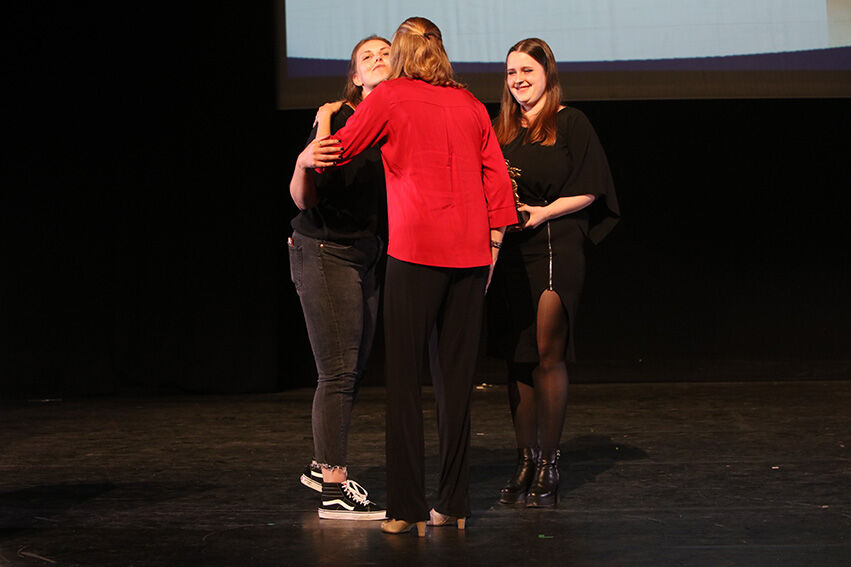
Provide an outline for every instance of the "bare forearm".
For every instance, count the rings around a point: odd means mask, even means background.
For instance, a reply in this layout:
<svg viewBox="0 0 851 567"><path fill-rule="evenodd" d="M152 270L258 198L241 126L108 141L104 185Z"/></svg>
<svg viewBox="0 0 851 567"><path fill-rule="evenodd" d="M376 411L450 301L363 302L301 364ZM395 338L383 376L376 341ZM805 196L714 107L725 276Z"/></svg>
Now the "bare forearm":
<svg viewBox="0 0 851 567"><path fill-rule="evenodd" d="M303 167L297 164L294 171L290 184L290 194L293 201L300 210L304 210L312 207L316 205L318 201L317 191L312 179L310 169Z"/></svg>
<svg viewBox="0 0 851 567"><path fill-rule="evenodd" d="M576 196L562 197L557 199L548 205L544 207L547 220L552 220L568 214L576 212L583 209L593 203L595 196L590 194Z"/></svg>
<svg viewBox="0 0 851 567"><path fill-rule="evenodd" d="M504 236L506 227L502 227L498 228L494 228L490 229L490 235L492 258L492 265L495 265L497 260Z"/></svg>
<svg viewBox="0 0 851 567"><path fill-rule="evenodd" d="M594 195L588 194L583 195L560 198L545 206L540 206L520 205L519 210L529 213L529 218L523 228L535 228L546 222L580 210L590 205L595 199Z"/></svg>
<svg viewBox="0 0 851 567"><path fill-rule="evenodd" d="M494 270L502 243L506 227L501 227L499 228L494 228L490 229L490 237L492 257L492 261L490 265L485 290L487 293L493 276Z"/></svg>
<svg viewBox="0 0 851 567"><path fill-rule="evenodd" d="M329 108L328 104L322 106L317 114L316 121L317 119L317 133L314 139L321 140L331 135L331 120L333 113L340 109L338 104Z"/></svg>

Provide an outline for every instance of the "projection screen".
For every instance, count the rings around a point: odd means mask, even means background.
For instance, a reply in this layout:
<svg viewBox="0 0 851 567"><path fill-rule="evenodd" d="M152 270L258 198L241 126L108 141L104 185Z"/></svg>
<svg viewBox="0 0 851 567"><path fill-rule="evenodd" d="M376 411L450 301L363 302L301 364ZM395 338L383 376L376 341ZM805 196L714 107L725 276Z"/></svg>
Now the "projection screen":
<svg viewBox="0 0 851 567"><path fill-rule="evenodd" d="M851 0L528 0L523 2L499 0L431 1L398 0L388 1L276 0L278 108L308 108L339 97L352 48L361 38L374 33L390 38L400 22L412 15L428 17L441 28L445 46L458 76L482 101L497 101L501 94L503 65L508 48L520 39L539 36L550 44L556 57L566 97L573 100L711 98L851 97Z"/></svg>

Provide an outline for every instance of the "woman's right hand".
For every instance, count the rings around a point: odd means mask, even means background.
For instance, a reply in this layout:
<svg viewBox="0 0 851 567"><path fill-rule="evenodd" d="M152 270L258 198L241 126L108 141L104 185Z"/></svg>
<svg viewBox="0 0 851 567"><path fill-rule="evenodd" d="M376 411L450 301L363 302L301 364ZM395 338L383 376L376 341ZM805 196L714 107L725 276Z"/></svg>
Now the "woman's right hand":
<svg viewBox="0 0 851 567"><path fill-rule="evenodd" d="M330 121L330 119L334 114L340 110L344 102L343 100L326 103L320 106L315 117L314 125L318 124L322 120Z"/></svg>
<svg viewBox="0 0 851 567"><path fill-rule="evenodd" d="M336 165L342 150L339 140L333 139L327 139L323 140L315 140L308 144L297 158L296 167L301 169L327 167L331 167Z"/></svg>
<svg viewBox="0 0 851 567"><path fill-rule="evenodd" d="M536 228L543 223L549 220L548 209L544 206L532 206L524 204L520 204L518 211L527 213L528 218L521 228L526 229L532 229Z"/></svg>

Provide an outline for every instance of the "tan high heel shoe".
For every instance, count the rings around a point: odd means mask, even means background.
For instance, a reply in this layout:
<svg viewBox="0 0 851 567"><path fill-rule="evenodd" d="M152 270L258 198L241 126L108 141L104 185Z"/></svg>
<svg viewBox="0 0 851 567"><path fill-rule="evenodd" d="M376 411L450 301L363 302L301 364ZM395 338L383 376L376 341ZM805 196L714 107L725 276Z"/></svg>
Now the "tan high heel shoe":
<svg viewBox="0 0 851 567"><path fill-rule="evenodd" d="M430 517L427 523L427 525L435 527L447 526L454 522L459 530L465 530L465 522L466 518L444 515L431 508L429 513Z"/></svg>
<svg viewBox="0 0 851 567"><path fill-rule="evenodd" d="M414 527L416 527L418 537L424 537L425 535L426 522L422 521L418 522L409 522L402 520L391 519L381 523L381 528L382 532L390 534L397 534L407 533Z"/></svg>

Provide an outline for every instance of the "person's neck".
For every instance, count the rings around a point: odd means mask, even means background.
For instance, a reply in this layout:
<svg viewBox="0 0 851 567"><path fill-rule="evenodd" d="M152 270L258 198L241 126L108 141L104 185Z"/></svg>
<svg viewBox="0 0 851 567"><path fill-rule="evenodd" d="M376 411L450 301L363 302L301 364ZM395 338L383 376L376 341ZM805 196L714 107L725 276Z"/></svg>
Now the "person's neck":
<svg viewBox="0 0 851 567"><path fill-rule="evenodd" d="M543 108L545 102L543 98L531 107L525 108L521 106L521 123L523 127L527 127L534 122L536 118L540 113Z"/></svg>

